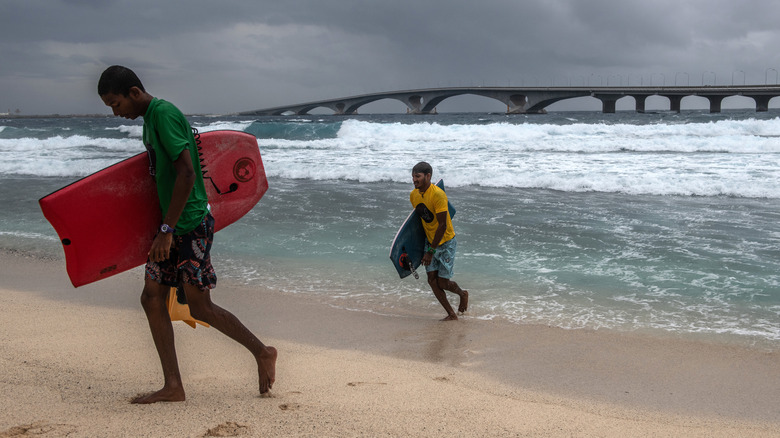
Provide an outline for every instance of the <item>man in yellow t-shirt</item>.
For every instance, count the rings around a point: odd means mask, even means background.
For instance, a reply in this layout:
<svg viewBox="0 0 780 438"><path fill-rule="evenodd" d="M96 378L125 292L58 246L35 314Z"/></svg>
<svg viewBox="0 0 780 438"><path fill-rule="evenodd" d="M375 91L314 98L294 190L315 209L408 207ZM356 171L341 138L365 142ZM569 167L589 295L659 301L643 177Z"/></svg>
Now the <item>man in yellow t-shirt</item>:
<svg viewBox="0 0 780 438"><path fill-rule="evenodd" d="M431 183L432 171L431 165L425 162L420 162L412 169L412 178L415 189L410 193L410 202L420 216L426 235L425 252L421 262L426 268L428 282L435 296L448 314L442 321L457 320L457 315L453 310L446 296L445 290L457 294L460 298L458 312L462 313L468 310L468 291L461 289L456 282L452 280L455 255L457 243L449 212L447 195L442 189Z"/></svg>

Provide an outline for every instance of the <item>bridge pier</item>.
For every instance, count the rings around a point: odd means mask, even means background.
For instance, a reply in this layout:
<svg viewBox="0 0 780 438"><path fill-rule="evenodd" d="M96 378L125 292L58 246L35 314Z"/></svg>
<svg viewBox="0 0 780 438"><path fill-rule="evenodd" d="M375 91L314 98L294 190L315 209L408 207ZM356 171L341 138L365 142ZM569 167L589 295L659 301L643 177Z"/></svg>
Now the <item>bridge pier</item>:
<svg viewBox="0 0 780 438"><path fill-rule="evenodd" d="M501 101L503 103L507 106L506 114L522 114L526 113L526 106L528 102L528 97L524 94L511 91L508 92L504 91L484 91L486 92L473 93L486 97Z"/></svg>
<svg viewBox="0 0 780 438"><path fill-rule="evenodd" d="M681 111L681 101L684 96L680 95L668 95L664 96L667 97L670 101L670 111L678 113L682 112Z"/></svg>
<svg viewBox="0 0 780 438"><path fill-rule="evenodd" d="M754 99L756 103L756 112L764 112L768 111L769 103L773 96L759 95L755 95L753 96L747 96Z"/></svg>
<svg viewBox="0 0 780 438"><path fill-rule="evenodd" d="M643 95L635 95L631 96L634 97L635 101L635 106L636 112L641 113L645 113L645 104L647 96Z"/></svg>
<svg viewBox="0 0 780 438"><path fill-rule="evenodd" d="M414 95L408 97L405 102L408 108L408 113L413 114L421 114L422 104L422 97L418 95Z"/></svg>
<svg viewBox="0 0 780 438"><path fill-rule="evenodd" d="M728 96L722 95L714 95L712 96L706 96L710 103L710 113L721 113L721 108L722 100Z"/></svg>
<svg viewBox="0 0 780 438"><path fill-rule="evenodd" d="M601 100L602 104L602 113L616 113L616 102L625 95L609 94L594 94L593 96Z"/></svg>
<svg viewBox="0 0 780 438"><path fill-rule="evenodd" d="M616 103L617 99L610 99L608 100L602 99L602 112L605 113L615 113L616 111Z"/></svg>

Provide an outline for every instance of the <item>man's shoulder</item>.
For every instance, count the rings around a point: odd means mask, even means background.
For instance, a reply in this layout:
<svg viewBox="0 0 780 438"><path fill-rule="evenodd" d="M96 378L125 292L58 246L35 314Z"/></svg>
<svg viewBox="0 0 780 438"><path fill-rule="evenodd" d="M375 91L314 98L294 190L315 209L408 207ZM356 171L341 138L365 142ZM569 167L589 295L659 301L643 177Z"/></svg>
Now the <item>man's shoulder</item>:
<svg viewBox="0 0 780 438"><path fill-rule="evenodd" d="M429 189L430 190L432 190L433 196L436 197L442 197L446 198L447 197L446 193L443 189L438 186L432 183Z"/></svg>
<svg viewBox="0 0 780 438"><path fill-rule="evenodd" d="M420 202L421 198L417 189L413 189L410 193L409 195L409 199L413 206L414 205Z"/></svg>
<svg viewBox="0 0 780 438"><path fill-rule="evenodd" d="M182 116L183 118L183 113L179 109L179 108L170 102L162 99L157 99L157 105L155 109L158 114L163 115L169 115Z"/></svg>
<svg viewBox="0 0 780 438"><path fill-rule="evenodd" d="M165 100L157 98L154 98L150 104L147 114L150 118L158 120L166 118L184 118L183 113L173 104Z"/></svg>
<svg viewBox="0 0 780 438"><path fill-rule="evenodd" d="M176 131L181 129L189 131L189 124L186 118L180 110L173 104L164 100L155 98L153 105L150 109L148 116L150 126L159 131L163 131L172 130ZM145 126L147 125L145 118Z"/></svg>

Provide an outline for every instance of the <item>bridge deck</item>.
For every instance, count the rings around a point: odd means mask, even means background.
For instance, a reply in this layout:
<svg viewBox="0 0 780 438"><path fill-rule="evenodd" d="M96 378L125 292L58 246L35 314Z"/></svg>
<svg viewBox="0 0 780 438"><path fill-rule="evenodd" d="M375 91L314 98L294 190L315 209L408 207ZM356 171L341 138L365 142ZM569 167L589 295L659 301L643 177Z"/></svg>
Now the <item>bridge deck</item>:
<svg viewBox="0 0 780 438"><path fill-rule="evenodd" d="M244 112L240 115L274 115L291 114L304 115L316 108L324 107L333 110L335 114L355 114L361 106L383 99L394 99L403 102L407 107L407 113L416 114L429 114L435 111L437 105L448 98L461 95L475 95L496 99L507 105L507 113L544 113L546 107L556 102L568 99L590 96L602 101L604 113L614 112L617 100L630 95L636 100L636 111L644 111L646 97L658 95L669 98L670 110L679 112L682 98L688 96L701 96L710 100L710 112L720 112L722 100L727 97L739 95L753 98L756 103L756 111L767 111L771 99L780 95L780 85L744 85L742 86L642 86L570 87L454 87L393 91L368 94L289 105Z"/></svg>

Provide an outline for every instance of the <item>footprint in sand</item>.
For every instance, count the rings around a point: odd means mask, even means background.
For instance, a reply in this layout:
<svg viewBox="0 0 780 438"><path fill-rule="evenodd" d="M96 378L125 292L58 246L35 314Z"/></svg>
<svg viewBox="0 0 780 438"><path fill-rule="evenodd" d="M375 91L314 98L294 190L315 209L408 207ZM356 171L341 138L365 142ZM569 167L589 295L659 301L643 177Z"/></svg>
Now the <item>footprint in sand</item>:
<svg viewBox="0 0 780 438"><path fill-rule="evenodd" d="M358 387L356 386L373 385L387 385L387 383L381 382L350 382L346 384L348 385L346 386Z"/></svg>
<svg viewBox="0 0 780 438"><path fill-rule="evenodd" d="M291 410L297 410L301 408L301 405L297 403L284 403L279 405L279 408L284 411Z"/></svg>
<svg viewBox="0 0 780 438"><path fill-rule="evenodd" d="M76 432L77 428L74 426L63 424L51 424L43 422L37 422L31 424L15 426L4 431L0 431L0 438L20 437L31 436L38 436L53 433L53 436L66 436Z"/></svg>
<svg viewBox="0 0 780 438"><path fill-rule="evenodd" d="M248 433L249 429L248 427L238 424L234 422L226 422L208 430L204 435L204 437L232 437L237 436Z"/></svg>

